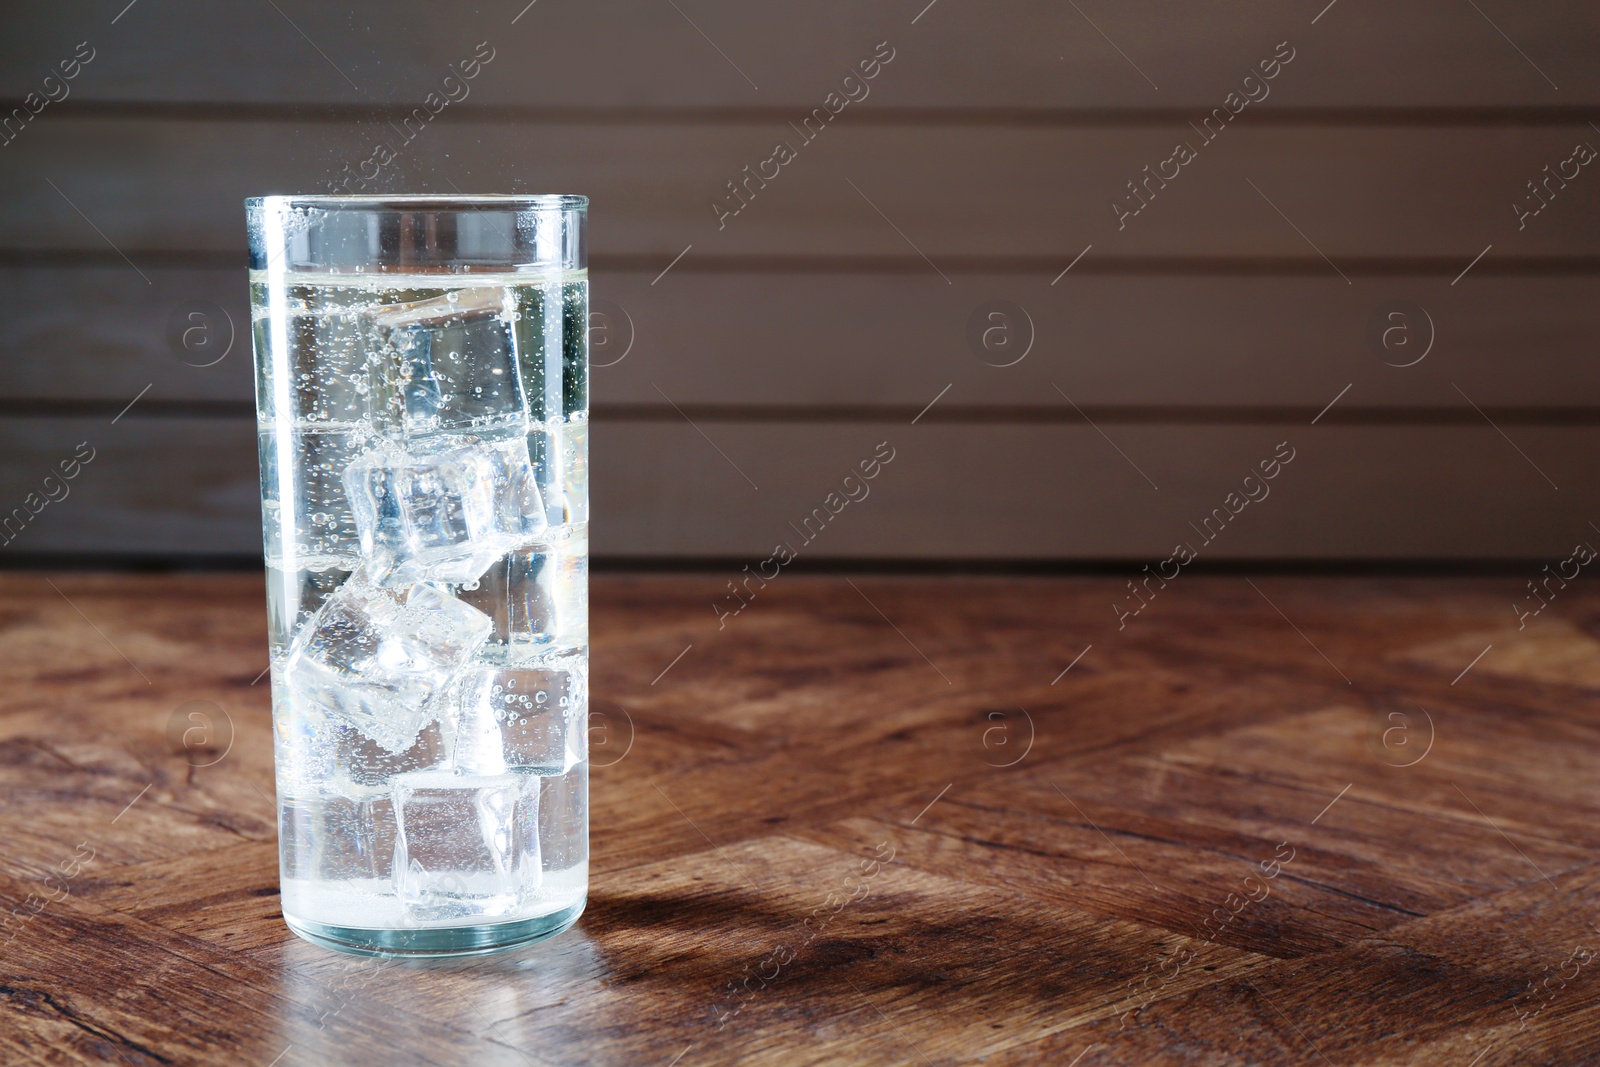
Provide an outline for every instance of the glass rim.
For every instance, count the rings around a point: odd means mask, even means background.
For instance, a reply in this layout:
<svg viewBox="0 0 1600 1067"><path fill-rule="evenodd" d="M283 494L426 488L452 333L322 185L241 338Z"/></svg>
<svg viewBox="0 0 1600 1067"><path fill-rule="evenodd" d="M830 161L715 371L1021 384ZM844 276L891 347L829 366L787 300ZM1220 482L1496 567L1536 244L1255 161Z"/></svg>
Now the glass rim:
<svg viewBox="0 0 1600 1067"><path fill-rule="evenodd" d="M283 209L310 208L325 210L468 210L481 208L488 209L587 211L588 197L575 194L275 194L245 198L247 208Z"/></svg>

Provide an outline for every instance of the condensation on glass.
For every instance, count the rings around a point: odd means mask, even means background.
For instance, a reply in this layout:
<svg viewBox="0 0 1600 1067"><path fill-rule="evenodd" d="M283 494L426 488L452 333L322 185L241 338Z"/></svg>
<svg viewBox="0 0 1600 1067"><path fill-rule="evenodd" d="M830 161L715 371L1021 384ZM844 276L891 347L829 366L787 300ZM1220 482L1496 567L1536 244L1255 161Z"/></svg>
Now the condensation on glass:
<svg viewBox="0 0 1600 1067"><path fill-rule="evenodd" d="M587 892L588 521L587 200L578 196L396 197L260 197L247 201L283 907L288 926L313 942L350 951L439 955L490 951L557 933L577 920Z"/></svg>

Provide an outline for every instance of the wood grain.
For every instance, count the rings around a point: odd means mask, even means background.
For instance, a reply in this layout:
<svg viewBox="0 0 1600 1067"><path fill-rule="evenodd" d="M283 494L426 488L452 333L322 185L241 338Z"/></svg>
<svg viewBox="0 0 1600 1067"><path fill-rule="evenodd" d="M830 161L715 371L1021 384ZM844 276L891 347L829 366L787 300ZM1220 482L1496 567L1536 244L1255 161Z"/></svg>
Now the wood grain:
<svg viewBox="0 0 1600 1067"><path fill-rule="evenodd" d="M1122 591L1116 579L781 578L721 631L706 609L724 574L604 578L594 582L594 705L632 740L627 753L595 747L592 901L577 929L511 956L430 965L340 957L294 939L277 913L268 693L251 682L265 660L264 596L258 577L0 576L0 897L14 916L0 961L0 1048L8 1062L326 1064L957 1063L1214 1064L1579 1064L1600 1050L1592 956L1597 946L1596 686L1558 666L1575 646L1600 656L1600 595L1578 579L1523 631L1506 625L1517 581L1181 578L1122 632L1100 607ZM235 742L218 764L198 768L165 737L171 711L193 699L213 700L232 722ZM43 880L79 847L92 857L54 893ZM1465 672L1473 645L1487 634L1494 646ZM864 858L894 854L863 882Z"/></svg>
<svg viewBox="0 0 1600 1067"><path fill-rule="evenodd" d="M659 257L658 272L691 243L701 255L850 257L925 254L932 285L942 259L976 256L1054 257L1064 268L1087 244L1123 256L1296 257L1450 257L1463 268L1491 241L1503 256L1594 256L1589 226L1600 206L1600 181L1574 180L1520 230L1512 202L1532 196L1524 185L1570 157L1576 143L1597 137L1586 124L1457 128L1368 125L1311 129L1252 126L1248 109L1208 145L1181 119L1159 128L1038 129L979 126L852 126L847 111L808 145L782 120L690 124L484 121L443 113L376 179L378 191L582 190L593 203L593 254ZM142 251L236 252L243 244L242 198L269 193L326 192L325 181L371 156L378 140L402 138L384 123L77 117L67 110L29 128L0 173L0 248L106 250L108 240L137 262ZM1180 140L1197 147L1198 156L1152 198L1140 214L1119 224L1111 201L1139 205L1125 186L1170 156ZM713 202L739 206L725 185L768 158L782 139L798 153L763 189L750 179L753 197L737 217L720 219ZM1336 266L1326 267L1329 285L1342 284Z"/></svg>
<svg viewBox="0 0 1600 1067"><path fill-rule="evenodd" d="M1352 288L1315 276L1227 277L1099 274L1088 257L1053 286L1054 273L951 273L952 287L919 272L701 272L688 258L656 286L658 271L593 271L590 294L605 316L592 330L592 398L602 418L665 405L662 392L684 407L811 408L815 417L890 405L915 415L945 382L953 390L927 418L939 419L953 407L1001 419L1062 404L1052 381L1082 406L1135 408L1174 418L1217 418L1271 407L1321 407L1306 391L1307 370L1363 382L1351 408L1462 410L1453 382L1503 421L1513 408L1573 410L1600 393L1600 370L1590 353L1600 320L1592 277L1475 277L1471 291L1448 284L1455 275L1366 278ZM0 393L16 411L23 402L100 402L118 409L148 384L153 386L141 404L228 403L243 411L254 402L246 288L236 268L145 267L153 286L121 263L105 267L0 268ZM1008 325L1011 352L970 347L968 321L994 300L1009 300L1029 316ZM168 320L199 309L217 347L233 332L233 348L213 366L201 366L212 354L173 347ZM1370 335L1383 307L1404 299L1426 310L1384 349Z"/></svg>
<svg viewBox="0 0 1600 1067"><path fill-rule="evenodd" d="M1591 7L1568 0L1527 9L1429 0L1386 9L1264 0L1225 0L1202 5L1160 0L1124 10L1109 4L1066 6L1031 0L998 8L881 0L745 5L733 0L703 0L672 6L616 0L569 6L510 3L448 9L356 1L331 10L300 0L223 10L199 0L175 0L121 17L85 0L13 12L0 45L0 95L19 97L86 36L99 51L73 92L87 100L415 104L482 40L490 41L500 56L476 81L470 102L568 108L603 106L653 110L690 107L812 106L879 41L891 40L898 53L869 98L875 106L1056 108L1213 106L1280 41L1289 40L1299 53L1273 98L1311 106L1593 106L1600 98L1592 57L1600 42L1600 24Z"/></svg>
<svg viewBox="0 0 1600 1067"><path fill-rule="evenodd" d="M597 423L592 436L594 552L604 559L740 558L755 567L783 541L805 559L1166 560L1184 542L1202 559L1565 559L1576 541L1593 536L1587 502L1600 490L1592 458L1600 447L1597 427L1515 425L1502 434L1482 418L1451 425L1308 425L1311 416L1231 426L1134 422L1090 426L1062 400L1057 422L808 421L690 420L682 416ZM0 501L38 511L0 550L18 559L41 554L253 556L260 551L259 491L253 419L126 416L113 425L109 417L0 418L0 438L10 462L0 474ZM59 501L39 504L47 477L84 442L97 451ZM1285 442L1296 456L1265 489L1242 481ZM843 481L881 448L895 457L869 483ZM1253 505L1228 496L1247 490L1266 497ZM1239 511L1224 524L1212 515L1216 509Z"/></svg>
<svg viewBox="0 0 1600 1067"><path fill-rule="evenodd" d="M1590 5L1423 0L1389 8L1321 0L976 5L922 0L753 5L720 0L433 6L413 3L117 4L70 0L8 12L0 42L0 115L12 115L81 43L95 55L58 99L0 143L0 508L19 506L64 446L110 440L102 465L4 554L253 555L257 542L240 198L265 192L312 192L362 160L482 42L496 56L373 184L384 191L577 190L593 197L594 294L623 308L635 330L627 359L595 370L597 553L614 558L765 557L776 534L815 506L859 442L901 427L939 397L915 429L926 448L875 495L871 522L848 521L806 553L817 558L1165 558L1173 532L1209 510L1266 428L1306 426L1338 394L1316 430L1329 458L1207 552L1213 558L1541 557L1583 529L1600 375L1591 357L1600 183L1580 173L1523 227L1511 206L1579 141L1595 143L1600 17ZM1294 60L1136 216L1116 221L1109 205L1232 94L1281 41ZM895 58L734 217L712 209L745 167L760 165L881 41ZM1031 316L1035 343L1018 366L986 366L965 337L975 311L992 300L1013 301ZM205 302L234 319L235 350L215 367L185 366L166 336L170 319ZM1418 366L1372 345L1373 317L1399 299L1427 309L1436 343ZM764 488L738 504L741 475L705 445L710 436ZM979 484L981 507L953 506Z"/></svg>

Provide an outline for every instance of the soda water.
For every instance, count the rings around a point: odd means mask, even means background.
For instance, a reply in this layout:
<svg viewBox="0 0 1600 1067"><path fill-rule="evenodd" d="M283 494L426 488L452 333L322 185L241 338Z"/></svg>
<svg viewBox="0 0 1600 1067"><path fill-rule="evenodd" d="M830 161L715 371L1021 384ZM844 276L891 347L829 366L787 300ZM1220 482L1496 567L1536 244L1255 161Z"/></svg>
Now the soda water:
<svg viewBox="0 0 1600 1067"><path fill-rule="evenodd" d="M336 947L371 945L376 929L396 933L376 940L399 951L456 951L475 943L448 936L461 928L519 922L535 934L569 924L582 907L587 887L588 519L587 277L584 271L404 274L294 273L275 281L259 269L252 276L283 912L294 929Z"/></svg>

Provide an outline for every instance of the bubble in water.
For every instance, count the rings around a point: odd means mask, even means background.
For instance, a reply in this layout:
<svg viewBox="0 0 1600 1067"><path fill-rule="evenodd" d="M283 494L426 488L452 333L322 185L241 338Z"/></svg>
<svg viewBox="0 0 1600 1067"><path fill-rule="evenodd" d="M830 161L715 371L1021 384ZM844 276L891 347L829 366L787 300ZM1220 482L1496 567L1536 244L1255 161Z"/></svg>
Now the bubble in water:
<svg viewBox="0 0 1600 1067"><path fill-rule="evenodd" d="M295 484L283 499L262 502L274 517L292 513L294 522L280 521L275 549L281 557L310 556L339 568L338 577L327 579L333 588L356 558L351 519L340 480L350 453L387 449L387 442L409 426L416 395L451 394L463 403L462 420L452 431L482 433L486 400L506 401L520 414L522 396L515 364L478 356L479 337L509 348L517 339L509 324L533 323L536 336L543 339L544 310L560 288L538 279L527 287L508 287L491 302L479 295L493 290L472 287L504 284L484 267L478 279L455 278L461 285L452 293L449 279L416 289L416 279L392 278L376 267L365 270L379 279L368 287L364 275L345 279L345 286L312 285L318 300L305 304L306 317L295 321L289 341L298 354L304 348L307 358L284 362L275 379L280 385L292 381L294 431L301 450L295 460ZM567 732L582 728L583 699L565 699L553 670L522 669L509 687L505 666L486 656L481 662L500 674L481 707L482 719L492 732L504 731L508 764L516 744L541 756L526 765L546 771L573 758ZM543 783L539 798L561 806L536 824L545 850L542 873L538 858L532 863L533 877L545 879L535 900L517 902L545 907L545 901L566 892L569 883L551 880L567 871L576 852L564 841L581 827L584 783L581 771L569 786L562 778ZM344 828L293 824L303 854L321 856L345 848L332 839L351 837L353 850L378 845L374 868L382 872L393 852L385 843L345 834ZM479 871L429 870L434 893L452 900L441 904L470 916L481 893ZM426 328L380 329L371 325L374 315L391 314L385 308L447 297L447 309L424 309L432 318ZM488 851L501 856L511 847L506 833L515 825L508 818L492 830L466 805L468 809L463 831L466 841L477 843L481 834ZM316 766L341 775L340 761L351 759L350 733L322 730L304 743L326 748ZM386 753L383 758L400 765L415 758L446 759L452 743L441 733L455 724L448 722L431 729L436 739L410 753ZM285 604L281 625L292 637L317 616L309 588L292 603ZM495 583L486 576L476 581L450 583L450 590L465 598L475 597L485 604L504 604L508 590L484 592ZM539 451L531 459L542 481L559 488L563 478L568 457ZM347 806L331 809L340 824L365 818L373 827L363 833L377 833L384 808L374 806L358 813ZM396 493L411 490L387 482L371 488L379 507L391 507ZM325 878L329 902L345 890L366 891L352 882L337 883ZM562 410L545 411L545 395L535 398L536 417L562 420ZM423 314L404 306L391 312L407 324ZM559 452L560 430L540 440ZM316 828L327 835L330 848L309 838ZM561 716L550 717L551 699L560 700ZM530 312L517 309L517 299L532 299ZM481 326L480 313L493 312L497 320ZM569 312L562 331L583 319ZM391 879L381 874L375 890L392 894L382 888ZM624 746L607 747L613 761ZM437 381L437 389L424 389L418 382ZM409 824L403 830L412 835L422 832ZM322 881L321 867L307 873ZM301 905L300 915L315 910ZM576 588L563 594L579 597ZM345 879L344 867L334 872ZM491 405L497 414L503 405Z"/></svg>

